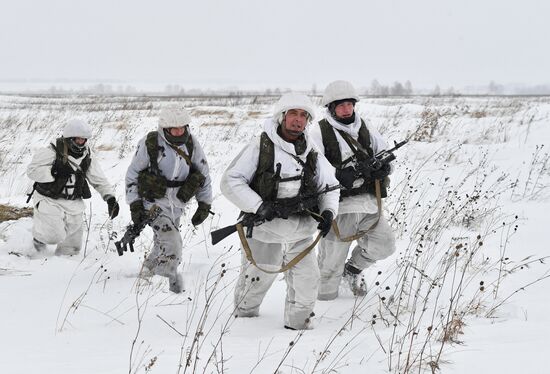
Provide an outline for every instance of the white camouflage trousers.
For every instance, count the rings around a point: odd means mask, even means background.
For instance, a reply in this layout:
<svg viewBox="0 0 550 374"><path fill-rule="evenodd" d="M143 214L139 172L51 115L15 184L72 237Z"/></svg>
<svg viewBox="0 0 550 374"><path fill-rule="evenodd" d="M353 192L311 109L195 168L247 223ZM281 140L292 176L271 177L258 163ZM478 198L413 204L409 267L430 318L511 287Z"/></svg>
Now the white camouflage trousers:
<svg viewBox="0 0 550 374"><path fill-rule="evenodd" d="M318 249L318 260L321 278L318 299L323 300L331 300L337 298L339 287L351 242L342 242L335 235L332 229L327 236L321 239ZM386 258L395 252L395 236L387 220L382 215L377 225L365 235L357 240L348 263L359 270L364 270L375 262ZM369 229L378 217L378 214L352 213L338 215L336 219L341 237L349 237L363 230Z"/></svg>
<svg viewBox="0 0 550 374"><path fill-rule="evenodd" d="M287 287L285 303L284 320L285 326L296 329L307 329L315 305L319 281L319 270L313 250L297 264L286 272L284 274ZM240 273L235 291L236 314L240 317L254 317L259 315L259 309L264 297L278 275L263 272L250 263L247 259L244 250L240 249L242 260ZM248 240L254 259L259 266L268 270L277 270L292 259L314 241L310 237L293 243L266 243L252 238Z"/></svg>
<svg viewBox="0 0 550 374"><path fill-rule="evenodd" d="M59 206L55 205L44 199L36 203L34 207L33 218L33 237L37 240L43 243L53 245L57 243L56 254L61 255L67 255L76 254L80 252L82 246L83 226L83 220L82 213L76 214L69 214Z"/></svg>
<svg viewBox="0 0 550 374"><path fill-rule="evenodd" d="M174 221L165 215L161 214L150 224L154 233L154 243L152 251L146 258L144 262L144 266L151 270L155 274L167 277L172 276L176 274L178 265L181 263L183 242L179 230L179 218Z"/></svg>

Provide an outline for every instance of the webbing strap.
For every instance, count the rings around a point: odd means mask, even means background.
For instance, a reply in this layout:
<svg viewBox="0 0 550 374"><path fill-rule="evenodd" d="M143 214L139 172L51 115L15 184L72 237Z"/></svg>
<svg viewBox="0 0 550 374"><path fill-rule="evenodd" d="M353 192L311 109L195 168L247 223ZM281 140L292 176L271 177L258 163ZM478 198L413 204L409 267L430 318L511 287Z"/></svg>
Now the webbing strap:
<svg viewBox="0 0 550 374"><path fill-rule="evenodd" d="M191 167L192 162L190 157L184 151L177 147L167 142L170 147L175 150L176 153L185 159L185 160L189 167L190 165Z"/></svg>
<svg viewBox="0 0 550 374"><path fill-rule="evenodd" d="M248 260L256 267L263 272L271 274L275 274L284 272L288 270L294 266L310 253L310 252L317 244L321 237L320 231L313 243L310 245L285 265L278 270L268 270L263 268L258 265L254 259L245 234L242 224L238 223L236 226L239 237L244 251Z"/></svg>
<svg viewBox="0 0 550 374"><path fill-rule="evenodd" d="M378 217L376 221L366 230L361 230L355 234L344 238L340 237L340 232L337 224L335 219L332 223L332 228L336 236L340 241L345 242L351 242L360 238L368 233L368 232L376 227L380 219L382 212L382 206L381 193L380 180L375 179L375 190L378 208Z"/></svg>

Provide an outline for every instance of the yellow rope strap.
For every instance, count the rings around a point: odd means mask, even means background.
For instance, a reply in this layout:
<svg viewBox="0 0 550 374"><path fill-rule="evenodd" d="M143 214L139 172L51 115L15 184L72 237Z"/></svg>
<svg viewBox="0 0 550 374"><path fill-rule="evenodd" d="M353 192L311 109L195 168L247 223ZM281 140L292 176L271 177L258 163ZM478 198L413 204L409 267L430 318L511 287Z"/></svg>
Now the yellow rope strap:
<svg viewBox="0 0 550 374"><path fill-rule="evenodd" d="M245 235L244 230L242 224L238 223L236 226L237 230L242 246L248 260L256 267L263 272L271 274L275 274L287 271L303 259L317 244L321 237L321 233L319 233L313 243L301 252L289 262L278 270L268 270L261 267L257 264L252 255L252 253Z"/></svg>
<svg viewBox="0 0 550 374"><path fill-rule="evenodd" d="M382 206L381 193L380 180L375 179L375 190L378 208L378 217L376 221L366 230L361 230L357 233L353 235L343 238L340 236L340 232L335 219L332 223L332 228L336 236L340 241L345 242L351 242L360 238L366 234L371 230L375 228L379 221L382 213Z"/></svg>

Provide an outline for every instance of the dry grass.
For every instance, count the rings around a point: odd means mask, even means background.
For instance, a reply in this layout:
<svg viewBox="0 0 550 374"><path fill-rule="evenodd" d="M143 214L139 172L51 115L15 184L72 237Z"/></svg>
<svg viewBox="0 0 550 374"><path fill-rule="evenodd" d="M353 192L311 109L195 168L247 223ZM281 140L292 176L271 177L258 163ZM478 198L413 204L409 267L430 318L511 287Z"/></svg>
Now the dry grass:
<svg viewBox="0 0 550 374"><path fill-rule="evenodd" d="M33 213L33 209L26 207L22 208L18 208L7 205L0 204L0 222L12 220L16 220L23 217L30 217Z"/></svg>
<svg viewBox="0 0 550 374"><path fill-rule="evenodd" d="M238 124L234 121L226 121L224 122L205 122L200 125L203 126L210 127L215 126L235 126Z"/></svg>
<svg viewBox="0 0 550 374"><path fill-rule="evenodd" d="M470 116L473 118L483 118L487 116L487 115L486 111L474 111L470 113Z"/></svg>
<svg viewBox="0 0 550 374"><path fill-rule="evenodd" d="M233 116L233 114L226 110L220 109L200 109L196 108L194 109L190 109L189 111L192 116L199 116L210 115L210 116L214 115L218 116L231 117Z"/></svg>
<svg viewBox="0 0 550 374"><path fill-rule="evenodd" d="M117 150L117 146L112 144L102 144L95 147L96 152L97 151L113 151Z"/></svg>

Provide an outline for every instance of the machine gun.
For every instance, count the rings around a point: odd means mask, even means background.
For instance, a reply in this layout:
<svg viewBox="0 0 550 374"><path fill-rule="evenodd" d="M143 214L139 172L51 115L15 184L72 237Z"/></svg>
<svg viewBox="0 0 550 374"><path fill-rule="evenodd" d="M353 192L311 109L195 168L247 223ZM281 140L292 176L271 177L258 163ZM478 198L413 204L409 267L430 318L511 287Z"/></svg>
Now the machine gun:
<svg viewBox="0 0 550 374"><path fill-rule="evenodd" d="M279 199L274 202L273 205L275 213L275 218L281 218L286 219L291 215L303 212L307 212L315 208L318 204L318 199L320 195L335 190L340 189L341 185L329 186L327 185L324 189L314 194L302 196L299 195L292 198ZM235 224L218 229L211 232L212 244L214 245L227 237L237 231L237 225L241 225L246 228L246 237L251 239L253 228L262 224L266 221L265 220L253 213L244 213L241 220Z"/></svg>
<svg viewBox="0 0 550 374"><path fill-rule="evenodd" d="M396 159L394 152L406 144L409 140L405 140L401 142L394 142L394 147L388 150L383 150L378 153L372 157L367 158L364 160L357 160L355 169L357 173L356 177L370 178L371 172L379 170L385 165L387 165L392 161Z"/></svg>
<svg viewBox="0 0 550 374"><path fill-rule="evenodd" d="M135 240L140 234L147 225L155 220L159 216L161 212L161 208L157 205L153 205L147 213L147 217L139 224L129 224L126 229L124 236L120 240L115 242L116 249L119 256L122 256L125 251L127 251L129 246L130 252L134 252L133 244Z"/></svg>

